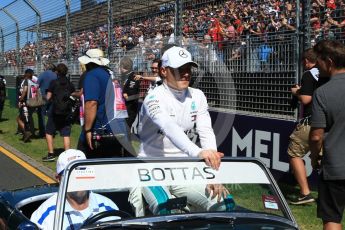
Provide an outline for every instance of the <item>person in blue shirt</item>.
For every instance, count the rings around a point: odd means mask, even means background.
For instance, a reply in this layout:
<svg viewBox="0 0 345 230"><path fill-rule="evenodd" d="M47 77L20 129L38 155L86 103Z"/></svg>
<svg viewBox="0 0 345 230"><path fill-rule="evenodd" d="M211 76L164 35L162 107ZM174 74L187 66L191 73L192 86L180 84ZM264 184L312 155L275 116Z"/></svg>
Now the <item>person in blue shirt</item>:
<svg viewBox="0 0 345 230"><path fill-rule="evenodd" d="M270 55L272 54L273 50L271 47L269 47L267 43L265 43L259 46L259 54L258 52L260 62L261 64L261 69L267 71L269 69L269 65Z"/></svg>
<svg viewBox="0 0 345 230"><path fill-rule="evenodd" d="M45 67L45 71L40 74L38 78L38 82L41 94L43 98L46 98L47 92L49 86L52 81L57 79L57 75L55 71L55 65L51 63L47 63L43 66ZM47 105L43 105L37 109L38 120L39 130L39 136L41 137L45 137L45 118L47 115Z"/></svg>
<svg viewBox="0 0 345 230"><path fill-rule="evenodd" d="M78 149L84 151L89 158L100 157L107 157L122 156L125 154L129 156L134 153L132 146L128 138L128 130L125 119L127 116L126 108L122 97L122 93L117 93L119 85L112 72L106 65L109 65L109 60L105 58L102 50L98 49L89 49L86 54L78 59L80 63L86 65L87 72L83 84L83 91L85 104L84 127L79 140Z"/></svg>

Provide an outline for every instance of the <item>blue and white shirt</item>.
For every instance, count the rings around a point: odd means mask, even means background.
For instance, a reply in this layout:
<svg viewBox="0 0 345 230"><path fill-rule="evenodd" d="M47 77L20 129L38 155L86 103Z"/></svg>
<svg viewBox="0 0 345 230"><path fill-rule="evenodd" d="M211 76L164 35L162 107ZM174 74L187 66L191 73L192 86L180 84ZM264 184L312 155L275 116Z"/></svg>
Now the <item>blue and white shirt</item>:
<svg viewBox="0 0 345 230"><path fill-rule="evenodd" d="M90 191L89 201L89 205L86 209L79 211L72 208L68 202L66 202L65 206L63 224L63 230L75 230L79 229L85 220L89 217L101 212L109 210L118 210L117 205L108 198L104 196L91 192ZM40 229L49 230L53 229L57 198L57 193L51 197L44 202L31 216L30 220L37 225Z"/></svg>

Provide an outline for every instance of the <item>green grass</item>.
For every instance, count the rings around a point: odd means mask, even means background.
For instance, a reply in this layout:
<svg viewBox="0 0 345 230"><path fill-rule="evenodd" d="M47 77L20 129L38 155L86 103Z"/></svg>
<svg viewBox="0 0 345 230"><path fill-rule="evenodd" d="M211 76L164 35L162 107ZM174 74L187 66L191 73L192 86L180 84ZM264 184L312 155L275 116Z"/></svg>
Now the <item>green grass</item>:
<svg viewBox="0 0 345 230"><path fill-rule="evenodd" d="M299 225L300 229L307 230L318 229L322 229L322 223L321 219L317 218L316 215L317 215L316 211L317 207L316 202L312 203L303 205L290 205L290 209L291 209L293 214ZM287 184L283 184L279 183L279 186L287 201L291 194L298 194L299 192L299 187L297 186L292 186ZM311 192L314 198L317 198L317 191L313 191ZM343 225L345 226L345 221L343 221Z"/></svg>
<svg viewBox="0 0 345 230"><path fill-rule="evenodd" d="M32 139L32 142L28 143L24 143L20 140L21 136L14 135L17 129L16 118L18 114L18 110L16 108L10 107L7 100L5 107L4 106L3 118L8 120L0 121L0 130L3 132L0 135L0 139L15 148L21 152L26 154L32 158L55 171L55 162L42 162L41 158L47 154L47 147L45 139ZM322 223L320 219L316 218L316 203L306 205L298 206L291 205L290 207L295 218L296 218L297 222L302 230L322 229ZM75 125L72 127L71 142L71 147L76 149L77 142L80 132L80 126ZM284 195L296 192L296 188L292 186L284 184L279 185ZM62 139L58 134L54 140L54 145L55 149L63 149L63 144ZM254 202L250 197L250 195L246 195L247 202ZM313 196L317 198L317 193L312 191ZM343 226L345 226L345 220L343 220ZM37 128L37 121L35 121L36 126ZM34 119L36 116L34 113Z"/></svg>
<svg viewBox="0 0 345 230"><path fill-rule="evenodd" d="M227 185L228 189L233 196L235 200L236 205L256 212L261 212L274 215L283 216L284 216L283 212L281 210L277 210L269 209L265 208L263 203L262 196L264 195L268 195L272 194L272 190L271 189L268 185L262 184L233 184L231 185Z"/></svg>
<svg viewBox="0 0 345 230"><path fill-rule="evenodd" d="M45 139L38 139L32 138L31 142L25 143L21 140L22 136L20 135L15 135L17 129L17 125L16 118L18 114L18 109L9 106L8 100L6 102L3 113L3 121L0 122L0 130L3 132L0 135L0 140L1 140L10 145L21 152L26 154L32 158L55 171L55 162L42 162L41 158L46 155L48 151L47 146ZM72 127L71 140L71 147L76 149L78 139L80 132L80 126L75 125ZM63 139L60 135L56 135L54 139L54 149L58 152L63 150ZM38 128L37 117L37 113L33 113L34 119L35 127ZM38 130L35 132L38 133Z"/></svg>

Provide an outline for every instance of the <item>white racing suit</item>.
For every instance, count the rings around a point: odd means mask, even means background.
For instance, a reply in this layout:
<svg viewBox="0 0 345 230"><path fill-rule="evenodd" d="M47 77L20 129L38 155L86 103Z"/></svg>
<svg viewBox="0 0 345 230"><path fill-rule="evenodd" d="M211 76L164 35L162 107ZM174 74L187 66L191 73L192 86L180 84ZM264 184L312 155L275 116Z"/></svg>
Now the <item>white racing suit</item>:
<svg viewBox="0 0 345 230"><path fill-rule="evenodd" d="M140 151L137 157L197 157L202 149L210 149L217 150L216 139L213 131L206 98L201 90L192 88L182 91L173 90L164 83L155 88L144 100L140 113L139 134L141 141ZM183 196L187 197L187 203L191 205L198 210L208 210L217 203L217 197L211 200L205 185L195 186L174 186L162 187L158 186L142 188L136 188L131 191L129 199L131 203L134 207L138 216L143 215L141 195L143 195L151 210L154 214L161 213L158 206L170 198ZM201 148L196 145L191 139L196 140L196 134L199 136Z"/></svg>

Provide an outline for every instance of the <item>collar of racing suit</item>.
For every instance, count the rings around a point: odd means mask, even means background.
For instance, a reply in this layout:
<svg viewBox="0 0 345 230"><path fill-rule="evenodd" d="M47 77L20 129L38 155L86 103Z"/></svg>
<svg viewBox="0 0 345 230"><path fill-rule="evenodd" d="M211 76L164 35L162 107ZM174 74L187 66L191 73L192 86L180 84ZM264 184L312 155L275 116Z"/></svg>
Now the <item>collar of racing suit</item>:
<svg viewBox="0 0 345 230"><path fill-rule="evenodd" d="M163 85L167 91L169 91L176 99L180 101L184 101L184 100L188 95L188 89L182 90L177 90L170 87L164 82Z"/></svg>

